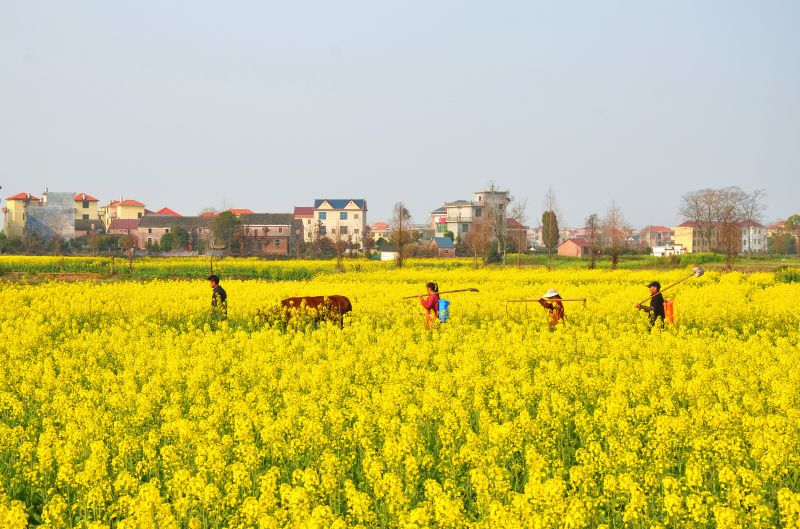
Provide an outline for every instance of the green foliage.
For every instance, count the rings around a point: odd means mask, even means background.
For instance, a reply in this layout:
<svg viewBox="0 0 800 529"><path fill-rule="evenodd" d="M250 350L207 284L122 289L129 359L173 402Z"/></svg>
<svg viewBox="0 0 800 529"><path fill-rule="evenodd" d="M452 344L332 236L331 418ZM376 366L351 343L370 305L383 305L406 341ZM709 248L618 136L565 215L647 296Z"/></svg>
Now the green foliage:
<svg viewBox="0 0 800 529"><path fill-rule="evenodd" d="M775 280L784 283L800 283L800 267L785 267L775 272Z"/></svg>
<svg viewBox="0 0 800 529"><path fill-rule="evenodd" d="M542 238L544 246L551 252L555 250L559 243L559 227L556 213L551 210L543 212L541 221L542 225Z"/></svg>
<svg viewBox="0 0 800 529"><path fill-rule="evenodd" d="M176 248L175 238L173 233L165 233L161 238L160 242L160 246L161 250L166 251L170 251Z"/></svg>
<svg viewBox="0 0 800 529"><path fill-rule="evenodd" d="M173 228L170 234L173 238L173 249L187 249L189 245L190 236L187 230L182 227L178 226Z"/></svg>
<svg viewBox="0 0 800 529"><path fill-rule="evenodd" d="M241 223L238 217L230 211L225 211L213 217L211 229L215 245L229 249L237 231L241 227Z"/></svg>
<svg viewBox="0 0 800 529"><path fill-rule="evenodd" d="M790 233L776 233L768 238L768 249L771 254L793 255L797 253L796 239L794 235Z"/></svg>

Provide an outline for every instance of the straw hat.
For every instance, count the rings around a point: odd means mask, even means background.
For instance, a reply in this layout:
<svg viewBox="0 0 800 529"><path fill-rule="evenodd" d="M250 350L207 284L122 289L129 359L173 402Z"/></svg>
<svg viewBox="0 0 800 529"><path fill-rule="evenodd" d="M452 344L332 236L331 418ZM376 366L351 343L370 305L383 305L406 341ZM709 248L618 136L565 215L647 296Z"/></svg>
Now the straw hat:
<svg viewBox="0 0 800 529"><path fill-rule="evenodd" d="M543 296L543 298L551 298L557 296L559 296L558 292L554 289L550 288Z"/></svg>

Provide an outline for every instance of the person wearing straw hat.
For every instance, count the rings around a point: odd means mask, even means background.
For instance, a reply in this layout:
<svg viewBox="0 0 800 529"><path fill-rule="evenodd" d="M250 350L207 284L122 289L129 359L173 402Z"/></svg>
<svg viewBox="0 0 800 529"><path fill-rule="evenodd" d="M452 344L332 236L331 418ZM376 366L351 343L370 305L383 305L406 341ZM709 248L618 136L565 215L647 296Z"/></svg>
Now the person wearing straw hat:
<svg viewBox="0 0 800 529"><path fill-rule="evenodd" d="M635 308L645 311L649 313L650 325L652 329L660 318L662 325L665 318L664 298L660 291L662 287L658 281L653 281L647 285L649 289L651 296L649 301L649 305L637 304L636 303Z"/></svg>
<svg viewBox="0 0 800 529"><path fill-rule="evenodd" d="M559 322L565 323L565 316L563 303L561 301L561 296L556 290L551 288L537 301L548 311L548 319L551 331L555 328Z"/></svg>

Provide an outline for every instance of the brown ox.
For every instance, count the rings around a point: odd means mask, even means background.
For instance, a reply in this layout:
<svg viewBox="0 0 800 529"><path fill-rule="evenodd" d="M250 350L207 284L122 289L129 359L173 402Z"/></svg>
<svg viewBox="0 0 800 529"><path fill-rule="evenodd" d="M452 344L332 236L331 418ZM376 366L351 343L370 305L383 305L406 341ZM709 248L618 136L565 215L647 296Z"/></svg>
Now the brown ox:
<svg viewBox="0 0 800 529"><path fill-rule="evenodd" d="M306 310L311 310L316 311L315 321L320 322L324 320L332 321L339 324L340 328L343 328L344 314L352 311L352 305L350 301L347 297L339 295L333 295L329 296L314 296L292 297L281 300L281 305L284 309L293 310L302 310L303 306Z"/></svg>

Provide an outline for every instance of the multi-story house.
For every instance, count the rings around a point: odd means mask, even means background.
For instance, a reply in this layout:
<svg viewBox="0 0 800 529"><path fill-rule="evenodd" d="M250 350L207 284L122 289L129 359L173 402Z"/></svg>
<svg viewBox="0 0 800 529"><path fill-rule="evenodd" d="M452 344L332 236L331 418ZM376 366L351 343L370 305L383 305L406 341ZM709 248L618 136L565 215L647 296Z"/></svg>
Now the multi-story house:
<svg viewBox="0 0 800 529"><path fill-rule="evenodd" d="M640 241L641 245L650 248L668 246L672 244L672 240L674 233L673 229L663 226L648 226L639 231Z"/></svg>
<svg viewBox="0 0 800 529"><path fill-rule="evenodd" d="M145 215L134 228L136 237L140 247L159 245L163 236L178 227L183 228L189 235L189 250L196 249L200 247L208 247L208 242L211 236L211 225L213 221L213 217L191 216L178 216L167 214L160 214L156 215ZM128 222L133 223L138 221L132 219L128 220L115 220L116 223Z"/></svg>
<svg viewBox="0 0 800 529"><path fill-rule="evenodd" d="M21 238L24 234L25 222L27 217L26 212L27 207L31 204L40 204L42 199L25 192L6 197L6 206L3 210L4 216L4 232L8 238Z"/></svg>
<svg viewBox="0 0 800 529"><path fill-rule="evenodd" d="M673 243L682 245L688 253L712 252L721 248L719 224L709 224L708 231L711 237L704 237L698 224L692 221L687 221L673 228ZM767 251L767 228L757 223L738 223L741 244L737 244L739 252L744 253L749 251L758 253Z"/></svg>
<svg viewBox="0 0 800 529"><path fill-rule="evenodd" d="M298 221L302 226L303 230L303 241L311 242L313 239L315 220L315 212L313 206L295 206L293 214L294 220Z"/></svg>
<svg viewBox="0 0 800 529"><path fill-rule="evenodd" d="M242 240L245 245L245 252L251 254L288 256L292 250L295 241L303 236L303 227L300 221L295 219L292 213L262 213L258 214L241 214L239 218L242 224Z"/></svg>
<svg viewBox="0 0 800 529"><path fill-rule="evenodd" d="M377 241L382 238L388 241L391 233L391 229L388 223L380 221L373 224L370 228L370 233L373 240Z"/></svg>
<svg viewBox="0 0 800 529"><path fill-rule="evenodd" d="M460 200L445 203L442 207L436 209L431 212L431 224L436 236L442 236L448 232L452 233L456 241L462 241L474 223L479 222L505 222L506 209L510 201L509 191L503 191L487 190L474 193L472 201Z"/></svg>
<svg viewBox="0 0 800 529"><path fill-rule="evenodd" d="M319 228L319 235L334 239L350 240L354 243L359 245L363 243L362 237L367 223L367 204L365 199L316 199L314 205L314 222L311 229Z"/></svg>
<svg viewBox="0 0 800 529"><path fill-rule="evenodd" d="M145 204L136 200L124 199L121 196L120 200L111 201L108 205L100 207L98 210L99 215L108 230L113 219L122 219L126 220L137 219L141 219L145 214Z"/></svg>
<svg viewBox="0 0 800 529"><path fill-rule="evenodd" d="M75 238L77 220L75 210L75 197L73 193L50 192L46 190L40 199L28 193L21 193L8 197L6 206L3 210L4 214L4 231L7 237L12 238L22 237L27 234L37 234L47 240L56 237L67 239Z"/></svg>
<svg viewBox="0 0 800 529"><path fill-rule="evenodd" d="M98 199L91 196L85 193L78 193L74 195L75 215L75 220L87 220L91 221L99 219L98 208Z"/></svg>

